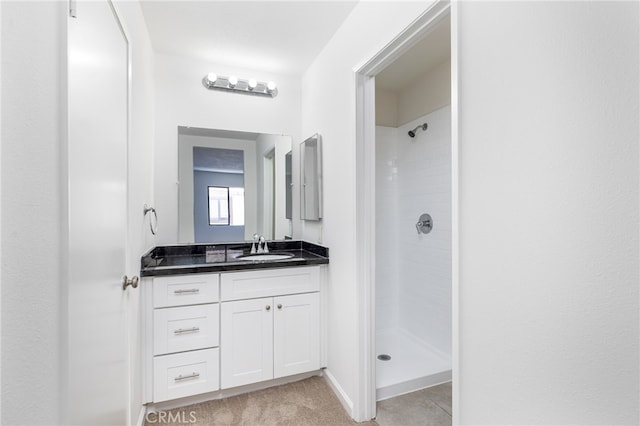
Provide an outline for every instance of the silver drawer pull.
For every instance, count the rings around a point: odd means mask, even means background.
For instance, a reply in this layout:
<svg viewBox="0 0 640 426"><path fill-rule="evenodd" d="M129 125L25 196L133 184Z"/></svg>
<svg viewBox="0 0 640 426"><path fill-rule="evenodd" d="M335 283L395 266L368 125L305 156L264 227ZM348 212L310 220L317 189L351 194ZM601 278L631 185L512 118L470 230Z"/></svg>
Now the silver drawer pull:
<svg viewBox="0 0 640 426"><path fill-rule="evenodd" d="M178 329L174 330L174 334L178 334L194 332L198 332L200 331L199 327L191 327L193 328L185 329Z"/></svg>
<svg viewBox="0 0 640 426"><path fill-rule="evenodd" d="M199 378L200 374L196 372L194 372L190 375L184 376L183 375L179 375L179 376L174 378L174 381L178 382L181 381L186 380L195 379Z"/></svg>
<svg viewBox="0 0 640 426"><path fill-rule="evenodd" d="M199 289L197 288L193 288L195 289L184 289L174 290L174 294L179 294L177 295L184 294L190 294L199 293Z"/></svg>

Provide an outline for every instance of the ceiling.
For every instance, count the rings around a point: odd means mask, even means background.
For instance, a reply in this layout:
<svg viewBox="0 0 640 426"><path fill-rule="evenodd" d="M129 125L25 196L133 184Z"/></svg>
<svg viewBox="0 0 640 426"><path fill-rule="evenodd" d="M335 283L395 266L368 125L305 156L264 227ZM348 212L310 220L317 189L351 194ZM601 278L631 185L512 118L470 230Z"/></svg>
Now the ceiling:
<svg viewBox="0 0 640 426"><path fill-rule="evenodd" d="M341 25L356 5L358 1L308 1L304 0L290 1L205 1L165 0L157 1L141 0L141 6L154 49L158 52L201 59L210 62L235 67L252 69L282 74L299 75L303 73Z"/></svg>
<svg viewBox="0 0 640 426"><path fill-rule="evenodd" d="M427 73L432 69L450 58L450 47L451 43L450 32L450 19L448 15L431 31L425 35L425 37L392 63L375 77L376 87L392 91L399 91L413 82L419 77Z"/></svg>

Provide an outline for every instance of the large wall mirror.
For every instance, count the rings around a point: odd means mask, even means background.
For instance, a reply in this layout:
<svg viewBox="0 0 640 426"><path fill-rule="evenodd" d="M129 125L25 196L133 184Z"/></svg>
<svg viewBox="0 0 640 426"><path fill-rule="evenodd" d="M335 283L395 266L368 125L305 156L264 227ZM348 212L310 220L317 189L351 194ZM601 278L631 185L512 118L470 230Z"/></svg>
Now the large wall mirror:
<svg viewBox="0 0 640 426"><path fill-rule="evenodd" d="M301 183L301 218L304 220L320 220L322 217L322 143L320 134L315 134L300 144Z"/></svg>
<svg viewBox="0 0 640 426"><path fill-rule="evenodd" d="M286 156L291 150L291 136L178 126L178 170L179 174L178 209L179 241L200 243L217 242L230 242L251 240L254 233L262 234L267 240L282 239L291 234L291 221L287 218L286 193L287 186L286 165Z"/></svg>

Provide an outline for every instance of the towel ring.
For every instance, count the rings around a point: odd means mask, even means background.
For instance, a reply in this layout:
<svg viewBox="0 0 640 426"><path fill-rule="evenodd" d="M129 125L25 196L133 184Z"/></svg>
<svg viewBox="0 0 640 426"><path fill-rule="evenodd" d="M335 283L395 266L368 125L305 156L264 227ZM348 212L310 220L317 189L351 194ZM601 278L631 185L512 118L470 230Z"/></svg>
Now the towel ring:
<svg viewBox="0 0 640 426"><path fill-rule="evenodd" d="M150 230L153 235L156 235L157 229L157 221L158 221L156 209L152 207L147 205L148 204L144 204L143 211L143 216L146 216L149 212L153 213L155 220L152 220L150 215L149 226L150 224Z"/></svg>

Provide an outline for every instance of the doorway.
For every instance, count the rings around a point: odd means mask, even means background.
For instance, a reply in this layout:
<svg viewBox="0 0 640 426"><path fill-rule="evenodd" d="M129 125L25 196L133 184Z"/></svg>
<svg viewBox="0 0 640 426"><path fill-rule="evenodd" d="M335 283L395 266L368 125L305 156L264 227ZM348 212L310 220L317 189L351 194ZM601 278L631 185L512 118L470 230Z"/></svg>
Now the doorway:
<svg viewBox="0 0 640 426"><path fill-rule="evenodd" d="M457 142L455 128L457 109L455 80L457 61L452 53L451 6L446 2L437 2L391 43L357 71L357 198L358 217L363 218L357 230L358 246L364 248L358 256L358 283L362 302L360 314L362 327L361 342L362 368L360 377L362 399L355 412L362 419L375 418L378 401L453 380L454 400L456 396L455 374L457 357L456 336L455 268L457 212L455 183ZM426 224L423 213L429 213L430 229L426 232Z"/></svg>

